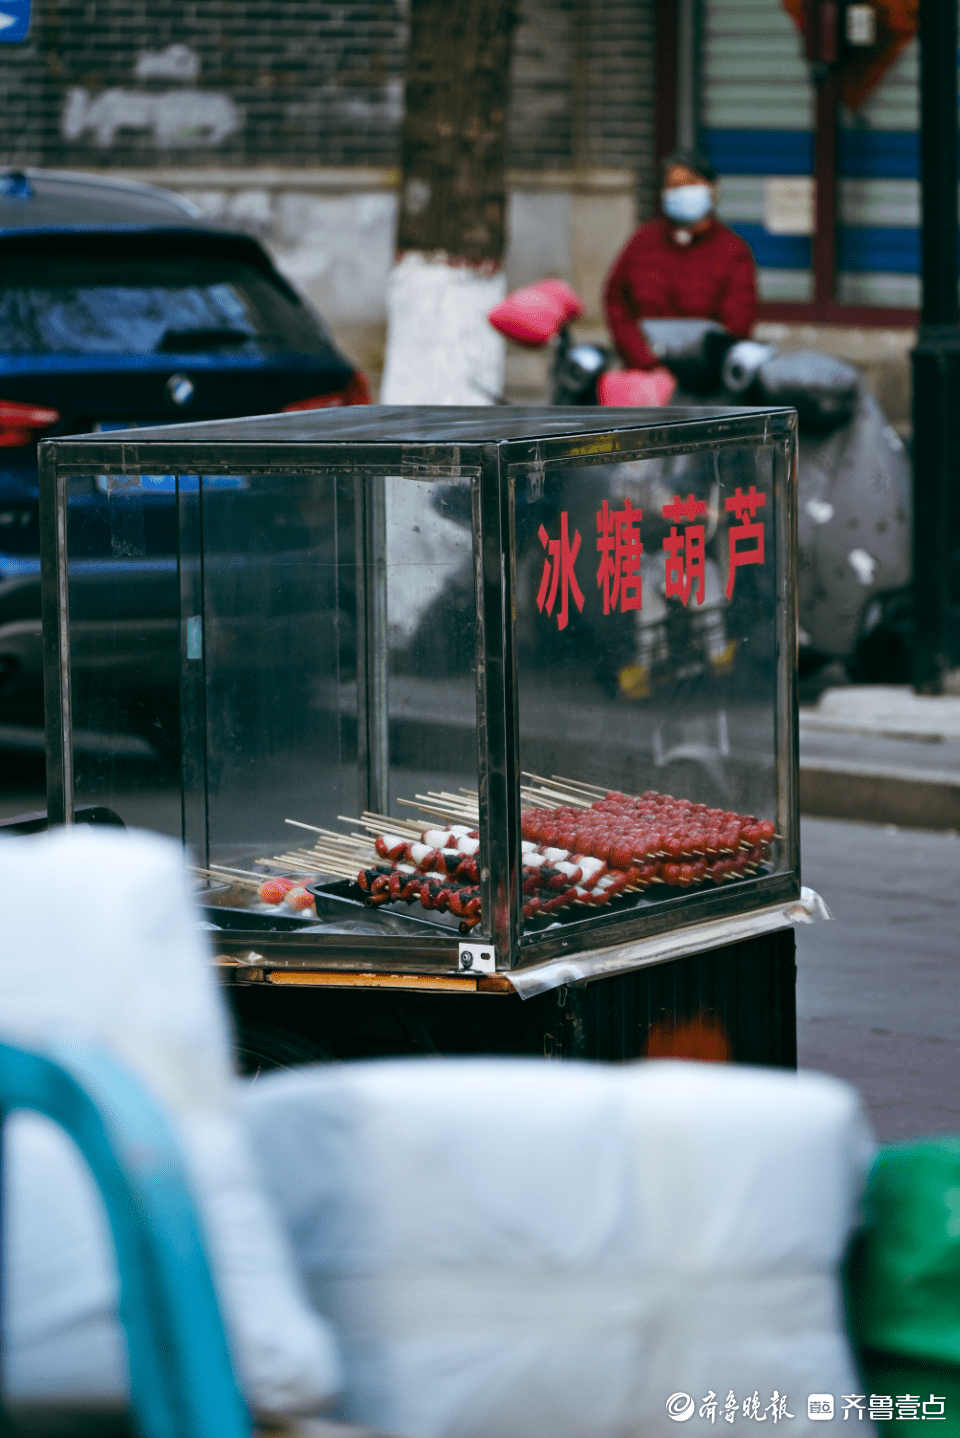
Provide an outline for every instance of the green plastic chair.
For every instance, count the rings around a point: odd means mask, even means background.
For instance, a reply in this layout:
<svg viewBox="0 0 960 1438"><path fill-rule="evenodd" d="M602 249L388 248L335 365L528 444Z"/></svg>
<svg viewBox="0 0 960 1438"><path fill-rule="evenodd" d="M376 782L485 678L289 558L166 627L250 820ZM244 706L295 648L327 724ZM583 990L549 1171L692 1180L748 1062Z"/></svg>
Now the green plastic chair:
<svg viewBox="0 0 960 1438"><path fill-rule="evenodd" d="M104 1051L90 1046L36 1052L0 1043L0 1140L4 1118L13 1110L30 1110L50 1117L74 1140L87 1163L103 1197L116 1250L120 1282L120 1321L125 1333L129 1363L132 1417L142 1438L251 1438L251 1420L237 1385L195 1209L178 1148L166 1118L149 1094Z"/></svg>
<svg viewBox="0 0 960 1438"><path fill-rule="evenodd" d="M960 1437L960 1139L947 1136L885 1147L876 1159L869 1178L864 1203L865 1225L852 1246L845 1273L849 1330L859 1355L864 1381L873 1393L891 1397L919 1395L930 1411L917 1410L919 1422L936 1421L935 1433ZM928 1402L932 1396L943 1401L943 1422L936 1417L940 1405Z"/></svg>

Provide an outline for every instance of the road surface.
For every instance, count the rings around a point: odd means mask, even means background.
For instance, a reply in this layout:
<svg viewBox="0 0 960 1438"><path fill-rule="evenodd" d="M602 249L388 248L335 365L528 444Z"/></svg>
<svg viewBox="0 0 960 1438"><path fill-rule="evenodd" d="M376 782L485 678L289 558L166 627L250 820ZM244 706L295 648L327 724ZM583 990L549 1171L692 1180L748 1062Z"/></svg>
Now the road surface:
<svg viewBox="0 0 960 1438"><path fill-rule="evenodd" d="M837 921L798 929L798 1020L800 1065L846 1078L860 1088L878 1138L888 1141L927 1134L960 1133L960 834L941 833L810 818L802 820L803 881L823 894Z"/></svg>

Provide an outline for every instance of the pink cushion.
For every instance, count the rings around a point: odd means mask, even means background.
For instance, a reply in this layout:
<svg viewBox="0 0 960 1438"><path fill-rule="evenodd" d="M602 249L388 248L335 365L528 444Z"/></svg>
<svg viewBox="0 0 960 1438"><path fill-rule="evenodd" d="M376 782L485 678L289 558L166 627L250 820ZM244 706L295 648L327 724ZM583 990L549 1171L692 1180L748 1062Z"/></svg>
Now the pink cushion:
<svg viewBox="0 0 960 1438"><path fill-rule="evenodd" d="M488 320L501 334L527 347L540 347L559 332L563 326L584 313L584 305L575 291L562 280L548 279L515 290L489 312Z"/></svg>
<svg viewBox="0 0 960 1438"><path fill-rule="evenodd" d="M678 384L675 377L666 367L660 366L650 371L636 370L611 371L603 374L598 383L598 400L600 405L611 406L638 406L655 407L668 405Z"/></svg>

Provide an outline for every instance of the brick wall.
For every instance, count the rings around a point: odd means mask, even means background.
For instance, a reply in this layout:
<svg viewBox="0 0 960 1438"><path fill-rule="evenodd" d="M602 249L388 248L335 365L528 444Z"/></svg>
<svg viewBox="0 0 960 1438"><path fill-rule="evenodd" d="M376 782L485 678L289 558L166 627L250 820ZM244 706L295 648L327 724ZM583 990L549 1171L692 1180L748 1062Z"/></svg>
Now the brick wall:
<svg viewBox="0 0 960 1438"><path fill-rule="evenodd" d="M397 163L406 35L405 0L346 0L340 4L278 0L34 0L34 20L26 44L0 47L0 163L78 168L220 165L381 166ZM652 147L653 0L521 0L510 121L510 165L525 171L590 166L632 170L647 185Z"/></svg>
<svg viewBox="0 0 960 1438"><path fill-rule="evenodd" d="M641 209L646 211L652 203L654 134L654 34L655 0L521 0L520 23L516 34L511 105L509 163L519 169L631 170L637 178Z"/></svg>
<svg viewBox="0 0 960 1438"><path fill-rule="evenodd" d="M394 160L401 112L405 35L402 0L367 0L345 5L268 0L35 0L35 16L27 44L0 52L0 153L7 162L83 167L178 161L187 164L215 156L219 163L388 163Z"/></svg>

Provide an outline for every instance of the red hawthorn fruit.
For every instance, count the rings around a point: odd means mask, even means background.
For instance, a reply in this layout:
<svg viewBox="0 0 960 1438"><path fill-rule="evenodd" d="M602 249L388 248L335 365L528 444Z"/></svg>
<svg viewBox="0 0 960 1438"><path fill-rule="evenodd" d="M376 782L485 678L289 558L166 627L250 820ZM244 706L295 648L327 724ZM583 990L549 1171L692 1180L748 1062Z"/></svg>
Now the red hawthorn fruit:
<svg viewBox="0 0 960 1438"><path fill-rule="evenodd" d="M289 889L284 902L296 911L300 911L314 907L314 897L307 889L301 886Z"/></svg>
<svg viewBox="0 0 960 1438"><path fill-rule="evenodd" d="M258 891L258 896L263 902L273 905L282 903L287 893L296 887L294 881L284 878L269 878L261 885Z"/></svg>

